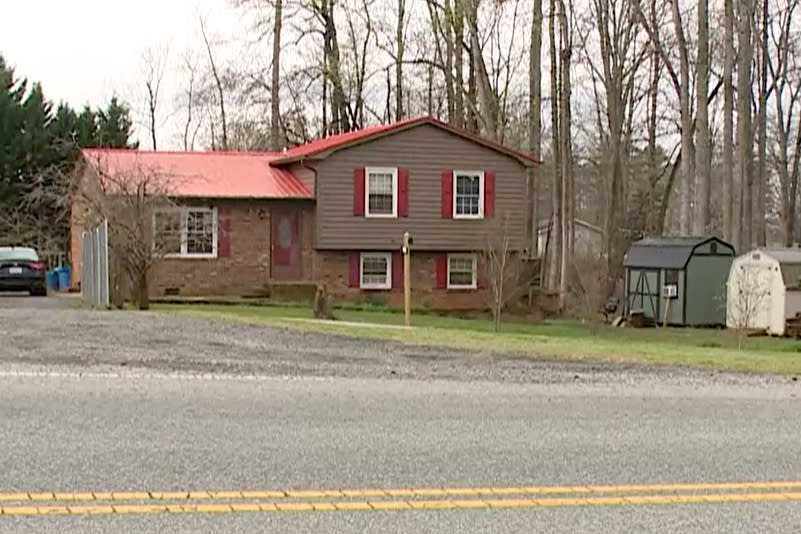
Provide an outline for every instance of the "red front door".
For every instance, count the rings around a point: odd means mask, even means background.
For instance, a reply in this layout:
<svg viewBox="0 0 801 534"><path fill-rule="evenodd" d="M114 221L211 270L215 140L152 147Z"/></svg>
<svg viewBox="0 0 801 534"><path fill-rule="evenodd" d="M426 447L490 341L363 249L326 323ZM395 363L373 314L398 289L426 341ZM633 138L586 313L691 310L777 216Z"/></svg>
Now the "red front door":
<svg viewBox="0 0 801 534"><path fill-rule="evenodd" d="M272 266L271 270L273 279L282 280L297 280L301 279L300 242L300 221L299 212L292 210L273 210L271 217Z"/></svg>

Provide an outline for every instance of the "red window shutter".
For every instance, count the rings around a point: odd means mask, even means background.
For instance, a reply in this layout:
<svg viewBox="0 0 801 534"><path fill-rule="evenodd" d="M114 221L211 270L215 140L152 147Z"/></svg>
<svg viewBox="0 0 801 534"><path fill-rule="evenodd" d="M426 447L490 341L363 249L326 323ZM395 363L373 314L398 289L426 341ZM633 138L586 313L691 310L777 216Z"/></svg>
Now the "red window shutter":
<svg viewBox="0 0 801 534"><path fill-rule="evenodd" d="M407 169L398 169L398 217L408 217L408 185L409 173Z"/></svg>
<svg viewBox="0 0 801 534"><path fill-rule="evenodd" d="M450 171L443 171L441 175L441 212L442 218L453 218L453 180L454 174L452 170Z"/></svg>
<svg viewBox="0 0 801 534"><path fill-rule="evenodd" d="M360 253L356 252L350 254L349 261L348 287L360 287L361 269Z"/></svg>
<svg viewBox="0 0 801 534"><path fill-rule="evenodd" d="M218 257L223 258L231 257L230 256L231 218L231 210L228 208L218 208L218 222L217 251Z"/></svg>
<svg viewBox="0 0 801 534"><path fill-rule="evenodd" d="M354 169L353 198L353 216L365 216L365 168Z"/></svg>
<svg viewBox="0 0 801 534"><path fill-rule="evenodd" d="M403 257L400 251L396 251L392 253L392 286L393 290L403 290Z"/></svg>
<svg viewBox="0 0 801 534"><path fill-rule="evenodd" d="M496 177L494 172L490 171L485 171L484 182L484 213L485 217L493 217L495 210L495 193Z"/></svg>
<svg viewBox="0 0 801 534"><path fill-rule="evenodd" d="M442 289L447 288L448 268L448 261L447 254L443 253L437 257L436 269L437 281L437 288Z"/></svg>

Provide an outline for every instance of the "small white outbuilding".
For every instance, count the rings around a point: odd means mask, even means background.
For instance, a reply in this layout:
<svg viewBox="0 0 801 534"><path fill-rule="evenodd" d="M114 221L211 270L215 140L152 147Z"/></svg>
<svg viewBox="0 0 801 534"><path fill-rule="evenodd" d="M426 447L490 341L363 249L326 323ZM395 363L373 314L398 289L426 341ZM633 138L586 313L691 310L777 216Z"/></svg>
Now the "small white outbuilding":
<svg viewBox="0 0 801 534"><path fill-rule="evenodd" d="M765 248L751 251L734 259L731 267L727 284L727 327L741 329L763 329L772 335L781 336L785 334L786 320L801 312L801 249L793 248Z"/></svg>

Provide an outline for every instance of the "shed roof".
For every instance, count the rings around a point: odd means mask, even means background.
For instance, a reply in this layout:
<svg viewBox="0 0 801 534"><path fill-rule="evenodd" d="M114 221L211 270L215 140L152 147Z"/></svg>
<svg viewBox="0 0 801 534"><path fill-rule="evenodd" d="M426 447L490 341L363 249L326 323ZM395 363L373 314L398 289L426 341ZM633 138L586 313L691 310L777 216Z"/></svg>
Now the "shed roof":
<svg viewBox="0 0 801 534"><path fill-rule="evenodd" d="M729 248L733 247L712 236L678 236L676 237L647 237L632 244L625 255L624 262L625 267L655 268L664 269L681 269L685 268L695 249L699 246L710 241L715 241Z"/></svg>
<svg viewBox="0 0 801 534"><path fill-rule="evenodd" d="M796 289L801 287L801 249L776 247L777 248L762 248L749 252L748 255L758 252L776 260L780 265L783 281L786 288Z"/></svg>
<svg viewBox="0 0 801 534"><path fill-rule="evenodd" d="M782 248L778 247L776 248L761 248L757 250L774 259L781 264L801 264L801 249L795 248Z"/></svg>

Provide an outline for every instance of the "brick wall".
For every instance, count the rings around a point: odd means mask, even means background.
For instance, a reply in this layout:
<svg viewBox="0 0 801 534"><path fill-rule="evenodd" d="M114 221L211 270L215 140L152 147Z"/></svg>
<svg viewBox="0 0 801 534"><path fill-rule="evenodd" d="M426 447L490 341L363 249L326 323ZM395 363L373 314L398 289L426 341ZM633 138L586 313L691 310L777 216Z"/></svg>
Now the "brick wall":
<svg viewBox="0 0 801 534"><path fill-rule="evenodd" d="M466 289L462 290L437 288L437 278L436 269L437 258L443 253L423 252L413 252L411 259L412 306L446 310L472 310L488 308L491 298L487 289ZM328 291L335 299L351 301L368 300L383 302L392 307L403 307L403 291L399 289L389 290L366 290L348 287L350 251L327 251L317 250L316 255L315 280L326 284Z"/></svg>
<svg viewBox="0 0 801 534"><path fill-rule="evenodd" d="M152 270L151 285L151 295L160 296L177 288L180 296L240 296L262 291L270 279L271 222L270 211L272 207L287 207L278 201L242 201L213 203L219 209L230 208L230 257L206 258L165 258ZM313 271L312 235L314 224L312 206L308 204L295 204L296 208L302 210L300 235L301 239L301 279L309 279Z"/></svg>

